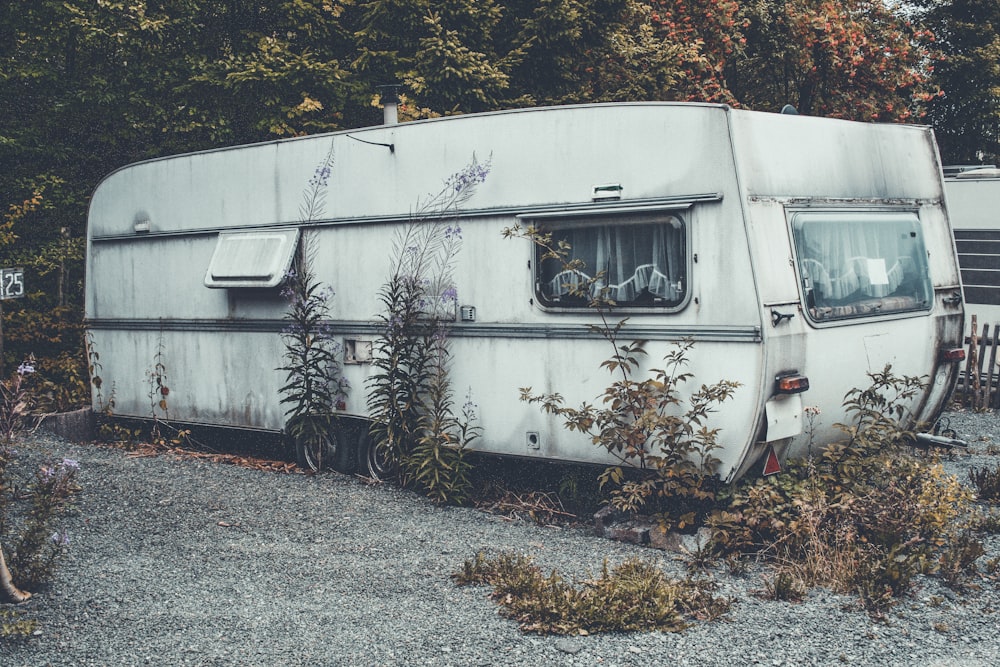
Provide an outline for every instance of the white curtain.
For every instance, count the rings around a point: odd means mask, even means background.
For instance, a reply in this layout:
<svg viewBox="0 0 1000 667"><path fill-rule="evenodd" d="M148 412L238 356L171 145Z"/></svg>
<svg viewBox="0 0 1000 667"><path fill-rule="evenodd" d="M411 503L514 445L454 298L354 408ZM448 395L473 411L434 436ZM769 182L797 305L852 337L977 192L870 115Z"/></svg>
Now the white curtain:
<svg viewBox="0 0 1000 667"><path fill-rule="evenodd" d="M869 299L879 299L890 296L908 297L912 305L906 307L902 301L899 308L912 307L929 299L924 247L916 226L908 220L880 221L876 219L839 220L831 219L800 222L795 225L795 238L801 273L811 294L811 304L815 306L848 306ZM879 309L885 313L885 304L880 304Z"/></svg>
<svg viewBox="0 0 1000 667"><path fill-rule="evenodd" d="M550 260L544 265L541 283L544 295L550 298L557 298L569 294L583 281L596 278L593 288L623 306L637 300L654 298L680 302L686 282L684 274L686 268L683 225L678 218L672 216L666 220L643 224L591 225L554 231L554 239L565 241L571 248L570 259L579 260L584 264L576 276L566 275L573 272L555 271L563 267L561 262Z"/></svg>

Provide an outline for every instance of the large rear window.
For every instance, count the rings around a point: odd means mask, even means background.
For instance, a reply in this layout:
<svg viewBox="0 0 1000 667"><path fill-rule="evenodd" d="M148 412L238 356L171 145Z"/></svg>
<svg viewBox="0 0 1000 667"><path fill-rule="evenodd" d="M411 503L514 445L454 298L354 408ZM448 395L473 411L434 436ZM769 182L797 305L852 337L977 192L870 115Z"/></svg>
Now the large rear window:
<svg viewBox="0 0 1000 667"><path fill-rule="evenodd" d="M933 294L926 259L927 255L918 217L911 212L811 211L794 213L791 222L803 297L809 317L817 322L877 316L894 313L930 310Z"/></svg>

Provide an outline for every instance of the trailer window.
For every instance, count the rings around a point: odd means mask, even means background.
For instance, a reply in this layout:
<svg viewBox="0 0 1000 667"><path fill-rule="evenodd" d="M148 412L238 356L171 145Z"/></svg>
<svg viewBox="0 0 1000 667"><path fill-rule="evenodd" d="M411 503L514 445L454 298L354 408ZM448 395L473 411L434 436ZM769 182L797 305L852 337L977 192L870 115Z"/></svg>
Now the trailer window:
<svg viewBox="0 0 1000 667"><path fill-rule="evenodd" d="M927 255L918 217L907 212L801 212L793 215L792 228L804 301L810 318L817 322L874 316L901 312L929 310L933 294L926 259Z"/></svg>
<svg viewBox="0 0 1000 667"><path fill-rule="evenodd" d="M569 249L568 260L542 258L544 252L540 248L536 260L536 293L543 306L586 308L591 297L600 297L611 301L618 307L652 308L677 307L683 302L688 285L687 272L686 229L683 221L677 214L661 214L653 216L589 220L577 219L546 227L545 231L552 234L553 247L561 245Z"/></svg>
<svg viewBox="0 0 1000 667"><path fill-rule="evenodd" d="M211 288L259 287L275 287L282 281L290 266L298 241L298 229L242 232L220 232L203 284Z"/></svg>

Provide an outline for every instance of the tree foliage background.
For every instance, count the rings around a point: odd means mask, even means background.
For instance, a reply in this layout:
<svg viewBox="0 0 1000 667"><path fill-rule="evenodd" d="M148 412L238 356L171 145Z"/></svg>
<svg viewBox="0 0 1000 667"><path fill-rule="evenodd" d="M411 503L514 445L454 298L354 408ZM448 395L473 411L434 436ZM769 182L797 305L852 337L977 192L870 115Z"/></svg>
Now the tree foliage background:
<svg viewBox="0 0 1000 667"><path fill-rule="evenodd" d="M4 360L7 368L31 352L39 357L39 373L48 380L53 408L85 400L87 380L81 325L87 198L104 174L131 162L162 155L380 123L377 85L401 82L405 94L402 119L538 105L635 100L699 100L774 112L790 102L802 113L881 122L929 122L935 127L945 162L997 161L1000 150L1000 2L996 0L844 0L675 0L14 0L0 4L0 236L1 265L25 267L28 298L3 302Z"/></svg>

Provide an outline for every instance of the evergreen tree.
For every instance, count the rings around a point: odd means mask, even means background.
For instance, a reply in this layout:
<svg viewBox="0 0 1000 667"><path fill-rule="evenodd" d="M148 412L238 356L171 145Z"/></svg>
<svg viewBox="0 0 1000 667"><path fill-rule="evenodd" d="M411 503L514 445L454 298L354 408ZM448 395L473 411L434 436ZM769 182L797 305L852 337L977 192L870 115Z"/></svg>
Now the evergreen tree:
<svg viewBox="0 0 1000 667"><path fill-rule="evenodd" d="M995 0L955 0L948 2L925 0L920 4L924 20L935 36L938 52L933 63L932 81L943 91L929 106L928 117L933 127L944 162L953 164L1000 163L1000 3Z"/></svg>

